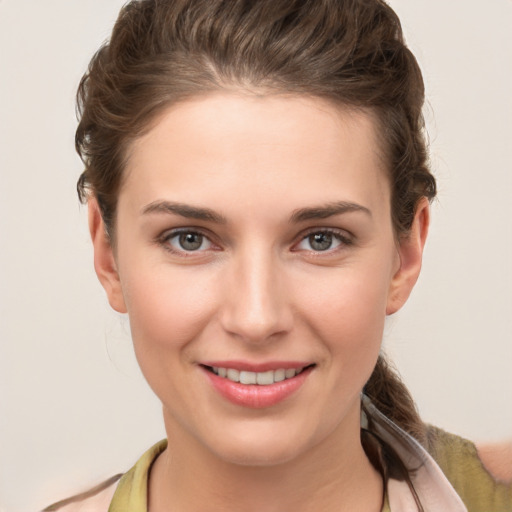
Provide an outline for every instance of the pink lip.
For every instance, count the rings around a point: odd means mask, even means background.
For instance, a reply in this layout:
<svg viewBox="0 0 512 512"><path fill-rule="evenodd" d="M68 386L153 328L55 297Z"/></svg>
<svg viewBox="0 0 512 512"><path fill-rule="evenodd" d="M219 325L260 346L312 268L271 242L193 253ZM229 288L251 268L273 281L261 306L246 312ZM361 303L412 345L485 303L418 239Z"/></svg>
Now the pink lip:
<svg viewBox="0 0 512 512"><path fill-rule="evenodd" d="M234 382L226 378L220 377L202 366L201 368L215 390L232 403L237 405L255 409L260 409L274 406L280 403L300 389L313 369L312 365L294 377L283 381L268 385L247 385ZM216 362L215 366L231 368L248 371L267 371L282 368L286 368L282 362L277 366L272 363L262 365L244 364L240 365L230 360L229 364ZM300 365L290 364L287 368L302 368L304 364ZM254 370L255 366L262 369ZM206 366L214 366L209 364Z"/></svg>
<svg viewBox="0 0 512 512"><path fill-rule="evenodd" d="M273 370L294 368L298 369L306 367L312 364L311 361L307 362L301 361L269 361L262 363L251 363L240 360L225 360L221 361L201 361L201 364L205 366L227 368L235 369L240 371L263 372Z"/></svg>

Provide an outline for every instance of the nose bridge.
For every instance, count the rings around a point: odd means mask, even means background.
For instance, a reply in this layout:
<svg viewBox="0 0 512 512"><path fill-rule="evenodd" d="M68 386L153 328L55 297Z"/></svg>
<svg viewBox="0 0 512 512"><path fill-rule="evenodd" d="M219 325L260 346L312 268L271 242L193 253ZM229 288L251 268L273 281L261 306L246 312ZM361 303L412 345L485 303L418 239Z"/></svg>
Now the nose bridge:
<svg viewBox="0 0 512 512"><path fill-rule="evenodd" d="M230 275L230 283L226 290L227 296L223 313L224 329L250 342L263 342L276 334L286 332L290 327L291 315L283 287L283 277L278 258L270 248L252 243L234 257Z"/></svg>

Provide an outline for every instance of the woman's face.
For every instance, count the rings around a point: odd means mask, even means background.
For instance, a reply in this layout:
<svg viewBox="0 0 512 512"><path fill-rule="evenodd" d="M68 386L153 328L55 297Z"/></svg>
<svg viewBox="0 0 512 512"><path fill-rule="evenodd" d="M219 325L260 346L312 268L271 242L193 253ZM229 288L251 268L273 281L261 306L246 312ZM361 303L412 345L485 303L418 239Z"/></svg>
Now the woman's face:
<svg viewBox="0 0 512 512"><path fill-rule="evenodd" d="M422 242L396 245L390 214L390 188L370 115L343 110L319 99L299 97L263 97L225 93L180 103L165 112L151 130L132 145L118 204L115 255L105 240L95 204L91 204L91 226L96 252L96 268L115 310L128 311L136 354L145 377L162 402L168 431L228 461L261 465L289 461L316 446L359 436L359 395L374 366L379 352L385 315L398 309L406 298L418 273Z"/></svg>

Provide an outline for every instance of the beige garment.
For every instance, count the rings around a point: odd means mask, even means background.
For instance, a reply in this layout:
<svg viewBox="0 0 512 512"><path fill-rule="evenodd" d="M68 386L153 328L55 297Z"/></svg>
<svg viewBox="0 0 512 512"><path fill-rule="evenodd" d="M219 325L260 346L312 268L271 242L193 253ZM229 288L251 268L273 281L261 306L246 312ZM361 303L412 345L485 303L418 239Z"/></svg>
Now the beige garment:
<svg viewBox="0 0 512 512"><path fill-rule="evenodd" d="M414 488L425 512L467 512L467 508L435 461L418 442L378 411L365 396L363 404L371 420L372 428L378 436L393 447L409 470ZM154 461L167 447L167 441L162 441L145 453L132 469L121 477L115 477L101 487L73 500L67 500L46 509L45 512L55 511L62 512L147 512L147 486L150 468ZM387 498L383 512L417 512L418 508L409 486L405 482L389 479L387 487ZM478 512L509 512L510 509L498 510L478 510Z"/></svg>
<svg viewBox="0 0 512 512"><path fill-rule="evenodd" d="M55 504L43 510L43 512L51 512L55 511L62 512L107 512L111 503L119 481L122 476L121 474L113 477L87 492L76 496Z"/></svg>
<svg viewBox="0 0 512 512"><path fill-rule="evenodd" d="M467 508L457 494L448 480L434 460L418 442L380 412L367 397L363 396L363 406L371 420L372 427L382 440L388 443L397 453L409 471L411 480L420 502L425 512L467 512ZM418 508L411 491L406 483L390 479L387 488L387 493L391 512L417 512Z"/></svg>

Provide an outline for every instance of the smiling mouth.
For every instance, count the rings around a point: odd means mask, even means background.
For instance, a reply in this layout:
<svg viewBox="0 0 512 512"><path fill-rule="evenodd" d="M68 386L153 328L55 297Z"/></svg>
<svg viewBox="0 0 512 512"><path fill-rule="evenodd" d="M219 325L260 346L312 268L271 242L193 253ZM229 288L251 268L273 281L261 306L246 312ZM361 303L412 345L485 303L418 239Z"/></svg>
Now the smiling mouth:
<svg viewBox="0 0 512 512"><path fill-rule="evenodd" d="M204 368L218 376L224 378L233 382L248 385L254 385L267 386L293 378L301 373L305 370L314 366L312 365L296 368L279 369L260 372L255 372L222 367L208 366L204 365Z"/></svg>

